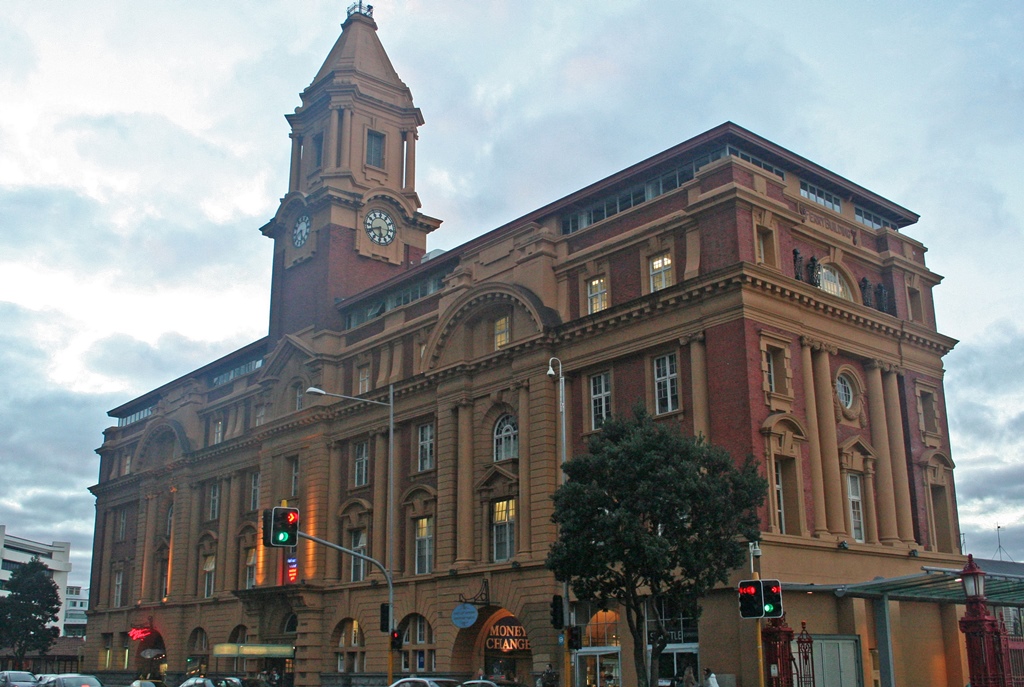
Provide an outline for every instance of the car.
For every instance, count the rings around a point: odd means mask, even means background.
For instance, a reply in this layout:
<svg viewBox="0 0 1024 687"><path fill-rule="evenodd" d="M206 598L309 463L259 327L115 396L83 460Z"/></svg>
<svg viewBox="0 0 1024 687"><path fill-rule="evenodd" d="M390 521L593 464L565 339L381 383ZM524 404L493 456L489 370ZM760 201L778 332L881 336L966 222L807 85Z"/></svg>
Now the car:
<svg viewBox="0 0 1024 687"><path fill-rule="evenodd" d="M243 687L243 679L235 677L222 677L197 676L186 679L179 687Z"/></svg>
<svg viewBox="0 0 1024 687"><path fill-rule="evenodd" d="M425 677L405 677L394 682L388 687L458 687L458 680L445 678Z"/></svg>
<svg viewBox="0 0 1024 687"><path fill-rule="evenodd" d="M103 687L102 683L96 676L75 673L50 675L45 682L38 683L38 687Z"/></svg>
<svg viewBox="0 0 1024 687"><path fill-rule="evenodd" d="M462 682L458 687L528 687L522 683L503 679L494 679L496 680L479 678Z"/></svg>
<svg viewBox="0 0 1024 687"><path fill-rule="evenodd" d="M34 687L39 684L36 676L29 672L25 671L0 671L0 687Z"/></svg>
<svg viewBox="0 0 1024 687"><path fill-rule="evenodd" d="M130 687L166 687L166 684L162 680L154 679L138 679L131 683Z"/></svg>

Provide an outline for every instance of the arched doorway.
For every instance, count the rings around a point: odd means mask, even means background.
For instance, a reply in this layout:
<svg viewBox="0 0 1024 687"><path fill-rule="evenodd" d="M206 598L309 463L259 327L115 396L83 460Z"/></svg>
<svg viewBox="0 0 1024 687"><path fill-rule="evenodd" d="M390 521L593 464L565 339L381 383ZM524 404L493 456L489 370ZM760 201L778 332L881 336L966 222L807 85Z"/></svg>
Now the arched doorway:
<svg viewBox="0 0 1024 687"><path fill-rule="evenodd" d="M167 660L164 641L161 634L152 628L133 628L129 636L133 638L137 637L139 643L135 656L135 671L140 677L160 679L165 675L167 667Z"/></svg>
<svg viewBox="0 0 1024 687"><path fill-rule="evenodd" d="M477 676L482 672L489 678L500 678L532 684L533 654L528 632L515 615L505 608L490 606L478 608L479 614L473 624L460 630L453 647L452 672Z"/></svg>

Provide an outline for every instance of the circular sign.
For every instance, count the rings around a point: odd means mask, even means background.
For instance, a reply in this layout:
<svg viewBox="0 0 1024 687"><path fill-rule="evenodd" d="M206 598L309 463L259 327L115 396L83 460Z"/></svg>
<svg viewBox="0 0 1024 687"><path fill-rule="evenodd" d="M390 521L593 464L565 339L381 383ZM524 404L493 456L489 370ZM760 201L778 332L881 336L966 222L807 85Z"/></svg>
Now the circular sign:
<svg viewBox="0 0 1024 687"><path fill-rule="evenodd" d="M455 607L452 612L451 616L453 624L459 628L467 628L473 625L476 621L478 617L478 611L476 607L469 603L462 603Z"/></svg>

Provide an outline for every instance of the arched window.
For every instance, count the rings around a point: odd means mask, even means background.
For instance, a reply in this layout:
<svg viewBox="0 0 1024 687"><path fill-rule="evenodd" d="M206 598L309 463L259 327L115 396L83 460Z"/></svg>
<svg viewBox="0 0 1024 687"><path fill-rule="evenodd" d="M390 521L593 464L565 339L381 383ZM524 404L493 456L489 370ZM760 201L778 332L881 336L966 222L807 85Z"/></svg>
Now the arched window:
<svg viewBox="0 0 1024 687"><path fill-rule="evenodd" d="M289 634L295 634L297 631L298 622L296 614L292 613L287 616L282 626L282 633Z"/></svg>
<svg viewBox="0 0 1024 687"><path fill-rule="evenodd" d="M364 671L365 653L365 644L362 629L357 619L346 619L338 624L335 631L337 638L336 647L337 672L342 673L357 673Z"/></svg>
<svg viewBox="0 0 1024 687"><path fill-rule="evenodd" d="M495 425L494 432L494 447L493 456L495 462L518 458L518 424L512 415L507 414L500 417Z"/></svg>
<svg viewBox="0 0 1024 687"><path fill-rule="evenodd" d="M432 627L424 616L416 614L411 614L398 626L403 636L401 656L402 671L431 672L436 670L436 658L433 631Z"/></svg>
<svg viewBox="0 0 1024 687"><path fill-rule="evenodd" d="M820 279L820 288L828 293L837 296L846 300L853 300L852 292L845 278L836 268L831 265L826 264L821 266Z"/></svg>

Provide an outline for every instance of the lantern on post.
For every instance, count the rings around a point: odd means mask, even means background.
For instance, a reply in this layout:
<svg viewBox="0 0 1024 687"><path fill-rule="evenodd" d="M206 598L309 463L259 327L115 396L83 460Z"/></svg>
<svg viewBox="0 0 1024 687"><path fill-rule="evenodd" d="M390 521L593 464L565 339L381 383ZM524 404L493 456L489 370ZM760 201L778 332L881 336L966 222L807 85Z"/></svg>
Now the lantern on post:
<svg viewBox="0 0 1024 687"><path fill-rule="evenodd" d="M988 612L985 595L985 572L973 561L973 555L968 554L967 563L961 573L961 578L966 599L966 612L959 622L961 631L965 634L970 682L971 686L984 687L1008 687L1010 674L1008 653L1006 649L1004 632L999 621Z"/></svg>

